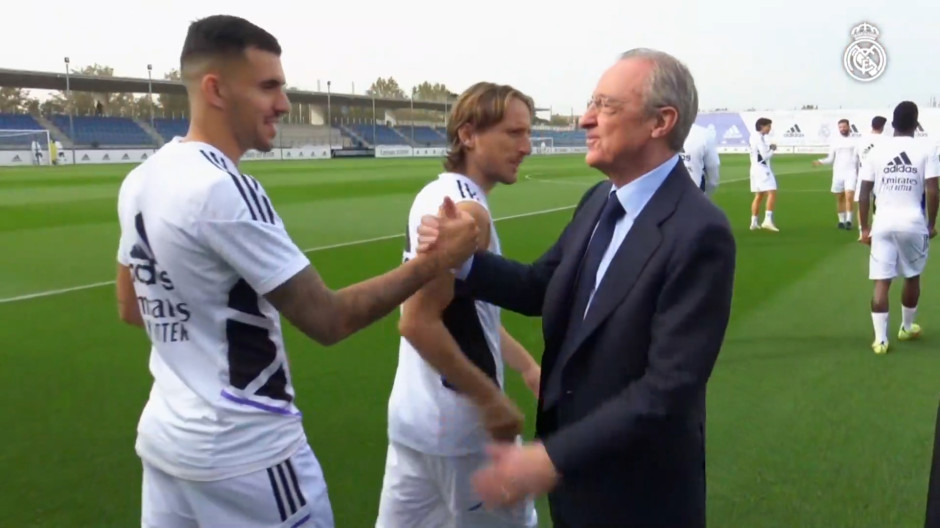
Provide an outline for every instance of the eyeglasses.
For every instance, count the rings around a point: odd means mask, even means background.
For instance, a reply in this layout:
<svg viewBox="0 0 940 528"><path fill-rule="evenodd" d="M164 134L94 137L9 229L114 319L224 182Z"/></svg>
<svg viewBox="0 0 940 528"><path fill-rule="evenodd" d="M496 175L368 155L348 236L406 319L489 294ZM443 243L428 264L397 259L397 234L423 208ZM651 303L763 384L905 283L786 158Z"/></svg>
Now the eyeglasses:
<svg viewBox="0 0 940 528"><path fill-rule="evenodd" d="M608 113L618 109L624 104L624 102L616 99L604 96L595 96L588 100L587 105L587 110L591 110L593 108Z"/></svg>

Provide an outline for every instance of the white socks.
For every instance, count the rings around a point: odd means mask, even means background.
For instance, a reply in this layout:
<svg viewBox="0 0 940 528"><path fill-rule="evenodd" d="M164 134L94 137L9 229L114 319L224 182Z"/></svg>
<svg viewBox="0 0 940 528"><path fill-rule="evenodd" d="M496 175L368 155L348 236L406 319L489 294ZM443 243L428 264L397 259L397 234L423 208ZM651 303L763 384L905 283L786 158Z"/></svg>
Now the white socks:
<svg viewBox="0 0 940 528"><path fill-rule="evenodd" d="M887 333L889 317L889 312L872 312L872 320L875 336L875 343L888 343Z"/></svg>
<svg viewBox="0 0 940 528"><path fill-rule="evenodd" d="M764 222L771 223L773 222L773 212L771 211L765 211L765 215Z"/></svg>
<svg viewBox="0 0 940 528"><path fill-rule="evenodd" d="M910 308L902 305L902 328L906 331L910 330L915 318L917 310L917 306Z"/></svg>

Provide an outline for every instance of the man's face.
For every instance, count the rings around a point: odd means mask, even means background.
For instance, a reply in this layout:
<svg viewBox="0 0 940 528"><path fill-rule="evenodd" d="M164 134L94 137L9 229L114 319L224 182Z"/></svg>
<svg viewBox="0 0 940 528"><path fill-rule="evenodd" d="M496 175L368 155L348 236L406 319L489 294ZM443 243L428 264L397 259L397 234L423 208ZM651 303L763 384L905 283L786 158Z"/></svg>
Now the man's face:
<svg viewBox="0 0 940 528"><path fill-rule="evenodd" d="M513 184L518 180L518 169L524 158L531 153L531 144L530 140L532 116L527 105L517 98L513 98L508 105L502 121L484 131L472 131L470 135L472 139L472 147L466 151L466 163L476 167L493 183Z"/></svg>
<svg viewBox="0 0 940 528"><path fill-rule="evenodd" d="M842 136L848 136L850 131L849 123L845 122L839 122L838 127L839 131Z"/></svg>
<svg viewBox="0 0 940 528"><path fill-rule="evenodd" d="M280 59L276 54L248 47L243 60L232 62L220 79L220 92L227 104L226 111L230 125L240 147L246 150L255 149L264 152L270 151L273 147L276 134L276 125L280 116L289 112L289 101L283 89L285 79Z"/></svg>
<svg viewBox="0 0 940 528"><path fill-rule="evenodd" d="M634 59L619 61L606 71L600 79L579 125L587 131L587 147L586 164L604 172L608 172L634 155L651 139L651 132L657 121L656 116L645 112L643 99L644 85L652 67L648 61Z"/></svg>

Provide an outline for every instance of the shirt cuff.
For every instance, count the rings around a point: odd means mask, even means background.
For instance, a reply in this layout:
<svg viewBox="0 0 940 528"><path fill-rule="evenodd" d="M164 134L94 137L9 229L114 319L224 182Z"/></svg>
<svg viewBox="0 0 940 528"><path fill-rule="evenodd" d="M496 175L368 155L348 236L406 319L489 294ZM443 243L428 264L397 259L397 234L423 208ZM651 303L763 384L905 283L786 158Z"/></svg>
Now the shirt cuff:
<svg viewBox="0 0 940 528"><path fill-rule="evenodd" d="M465 280L469 275L472 265L474 258L472 254L471 257L461 265L462 266L455 271L455 277L460 280Z"/></svg>

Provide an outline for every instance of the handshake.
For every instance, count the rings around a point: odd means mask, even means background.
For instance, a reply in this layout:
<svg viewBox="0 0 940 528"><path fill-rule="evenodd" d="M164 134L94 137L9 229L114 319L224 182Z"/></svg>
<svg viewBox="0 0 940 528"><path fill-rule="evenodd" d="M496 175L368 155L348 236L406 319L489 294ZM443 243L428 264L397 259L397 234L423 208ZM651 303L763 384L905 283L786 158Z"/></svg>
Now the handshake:
<svg viewBox="0 0 940 528"><path fill-rule="evenodd" d="M474 254L477 248L479 240L479 229L475 219L468 212L459 210L449 197L446 196L437 216L425 214L418 228L418 243L415 251L421 257L438 259L441 268L453 270L457 269Z"/></svg>

